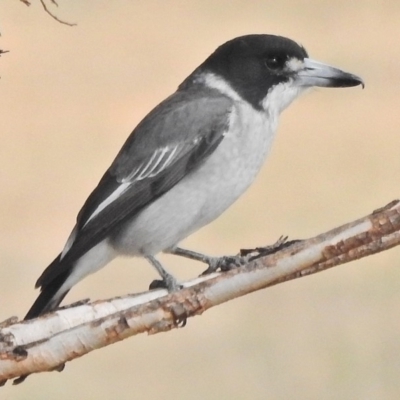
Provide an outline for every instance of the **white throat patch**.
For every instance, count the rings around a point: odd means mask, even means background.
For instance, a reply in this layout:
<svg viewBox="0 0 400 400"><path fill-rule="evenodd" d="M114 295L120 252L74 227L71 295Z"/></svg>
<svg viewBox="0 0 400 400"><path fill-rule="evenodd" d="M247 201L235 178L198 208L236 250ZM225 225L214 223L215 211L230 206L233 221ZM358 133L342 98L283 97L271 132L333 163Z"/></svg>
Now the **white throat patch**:
<svg viewBox="0 0 400 400"><path fill-rule="evenodd" d="M272 117L277 118L281 112L291 104L296 98L307 90L307 88L296 85L293 78L290 78L288 81L280 83L275 86L269 90L267 94L264 98L261 103L263 109Z"/></svg>

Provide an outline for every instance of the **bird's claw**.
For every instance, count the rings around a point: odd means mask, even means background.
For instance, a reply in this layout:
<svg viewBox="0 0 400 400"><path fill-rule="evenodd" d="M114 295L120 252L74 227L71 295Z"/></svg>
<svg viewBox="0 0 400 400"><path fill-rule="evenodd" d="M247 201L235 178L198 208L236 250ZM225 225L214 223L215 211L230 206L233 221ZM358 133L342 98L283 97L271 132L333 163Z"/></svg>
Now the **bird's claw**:
<svg viewBox="0 0 400 400"><path fill-rule="evenodd" d="M174 323L178 328L182 328L186 326L187 322L188 315L185 308L180 304L175 304L171 309L172 314L174 318Z"/></svg>
<svg viewBox="0 0 400 400"><path fill-rule="evenodd" d="M213 273L219 271L223 272L240 267L251 261L264 256L270 255L290 246L295 243L301 240L294 240L288 241L288 236L281 236L276 242L271 245L261 247L257 247L253 249L241 249L239 255L235 256L210 257L205 260L209 266L201 275L201 276Z"/></svg>
<svg viewBox="0 0 400 400"><path fill-rule="evenodd" d="M184 287L178 283L172 276L169 276L165 278L167 279L157 279L152 281L149 286L149 290L158 289L165 289L170 293L175 292L180 290Z"/></svg>
<svg viewBox="0 0 400 400"><path fill-rule="evenodd" d="M164 280L153 280L149 287L150 290L155 289L167 289L169 293L178 291L183 288L183 285L178 284L174 278L171 286L171 280L166 281ZM178 328L182 328L186 326L187 322L187 314L185 309L182 305L178 304L170 309L174 319L174 323Z"/></svg>
<svg viewBox="0 0 400 400"><path fill-rule="evenodd" d="M243 266L247 261L246 257L244 257L237 255L239 256L230 256L214 257L210 257L207 262L209 266L201 275L201 276L213 273L218 271L224 272Z"/></svg>

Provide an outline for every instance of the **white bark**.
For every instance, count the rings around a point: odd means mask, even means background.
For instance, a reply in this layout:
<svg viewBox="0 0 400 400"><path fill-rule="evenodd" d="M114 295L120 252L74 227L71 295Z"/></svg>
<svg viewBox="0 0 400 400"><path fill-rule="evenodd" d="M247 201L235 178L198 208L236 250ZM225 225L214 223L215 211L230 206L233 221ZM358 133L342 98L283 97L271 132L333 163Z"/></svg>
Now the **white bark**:
<svg viewBox="0 0 400 400"><path fill-rule="evenodd" d="M260 289L320 271L394 247L400 243L400 203L395 201L365 217L337 228L313 238L298 242L274 254L259 258L239 268L198 278L184 284L184 288L178 292L169 294L163 289L65 308L33 320L17 322L15 317L0 325L0 384L4 384L6 380L23 375L57 369L65 363L97 349L143 332L151 334L167 331L180 326L183 320L201 314L209 308Z"/></svg>

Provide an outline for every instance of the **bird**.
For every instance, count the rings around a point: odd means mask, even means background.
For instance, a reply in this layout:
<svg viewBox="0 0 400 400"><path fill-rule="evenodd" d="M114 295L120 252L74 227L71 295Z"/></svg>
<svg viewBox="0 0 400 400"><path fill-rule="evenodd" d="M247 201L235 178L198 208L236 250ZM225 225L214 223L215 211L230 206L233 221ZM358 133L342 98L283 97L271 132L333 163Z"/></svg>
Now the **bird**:
<svg viewBox="0 0 400 400"><path fill-rule="evenodd" d="M217 218L237 200L251 185L261 168L271 148L281 112L298 96L312 87L351 87L365 84L360 77L323 63L311 59L303 46L292 40L281 36L266 34L251 34L234 38L221 45L178 86L177 90L158 105L137 125L79 212L73 229L63 249L37 280L36 288L40 287L40 293L24 319L32 319L57 309L71 288L88 275L97 271L119 256L144 257L157 270L166 288L171 292L181 289L175 277L166 270L156 257L160 252L169 253L207 262L211 271L216 270L219 259L178 247L181 241Z"/></svg>

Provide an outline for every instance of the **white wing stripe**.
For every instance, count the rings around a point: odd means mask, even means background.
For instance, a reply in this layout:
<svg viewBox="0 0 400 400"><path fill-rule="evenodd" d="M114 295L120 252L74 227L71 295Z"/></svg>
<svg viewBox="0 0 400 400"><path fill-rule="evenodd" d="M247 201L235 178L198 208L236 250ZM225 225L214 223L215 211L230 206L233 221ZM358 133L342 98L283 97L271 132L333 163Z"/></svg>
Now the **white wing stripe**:
<svg viewBox="0 0 400 400"><path fill-rule="evenodd" d="M153 169L152 173L148 175L150 176L148 177L153 177L160 173L161 172L169 165L173 158L179 146L180 145L178 145L174 147L170 153L167 158L161 166L156 170Z"/></svg>
<svg viewBox="0 0 400 400"><path fill-rule="evenodd" d="M77 226L75 226L68 239L62 252L60 256L60 261L70 249L72 246L76 238L77 234Z"/></svg>
<svg viewBox="0 0 400 400"><path fill-rule="evenodd" d="M120 180L121 183L131 182L140 171L143 165L143 163L142 163L132 172L126 177Z"/></svg>
<svg viewBox="0 0 400 400"><path fill-rule="evenodd" d="M168 146L161 149L157 149L144 169L141 173L137 178L137 180L141 180L149 176L158 165L164 156L165 154L169 149L169 147ZM158 159L154 162L154 160L157 155Z"/></svg>
<svg viewBox="0 0 400 400"><path fill-rule="evenodd" d="M172 148L168 146L161 149L157 149L157 150L153 155L148 163L145 168L136 179L141 180L149 177L153 177L160 173L160 172L166 168L169 164L173 158L173 157L180 145L176 145L176 146ZM158 157L156 161L154 161L154 156L157 152ZM164 162L163 160L168 153L168 157ZM152 165L150 166L151 161Z"/></svg>
<svg viewBox="0 0 400 400"><path fill-rule="evenodd" d="M97 215L105 208L114 201L118 199L129 187L132 183L130 182L125 182L120 184L117 189L113 192L104 200L100 203L92 214L85 223L83 227L87 225L89 221L90 221Z"/></svg>
<svg viewBox="0 0 400 400"><path fill-rule="evenodd" d="M88 218L83 227L102 211L109 205L116 200L136 181L155 176L165 169L173 160L174 156L181 145L178 144L172 148L168 146L156 150L146 164L142 163L130 174L126 178L122 179L118 188L99 204L90 217ZM69 244L68 242L63 252L63 256L69 249Z"/></svg>
<svg viewBox="0 0 400 400"><path fill-rule="evenodd" d="M156 163L153 165L151 169L151 170L145 175L149 177L154 176L158 173L156 171L155 175L154 172L157 168L167 152L169 151L169 147L164 147L166 148L161 149L161 154L158 159Z"/></svg>
<svg viewBox="0 0 400 400"><path fill-rule="evenodd" d="M144 168L140 171L140 175L138 175L136 179L139 180L144 179L149 168L151 168L152 165L159 152L159 149L157 149L153 154L148 162Z"/></svg>

